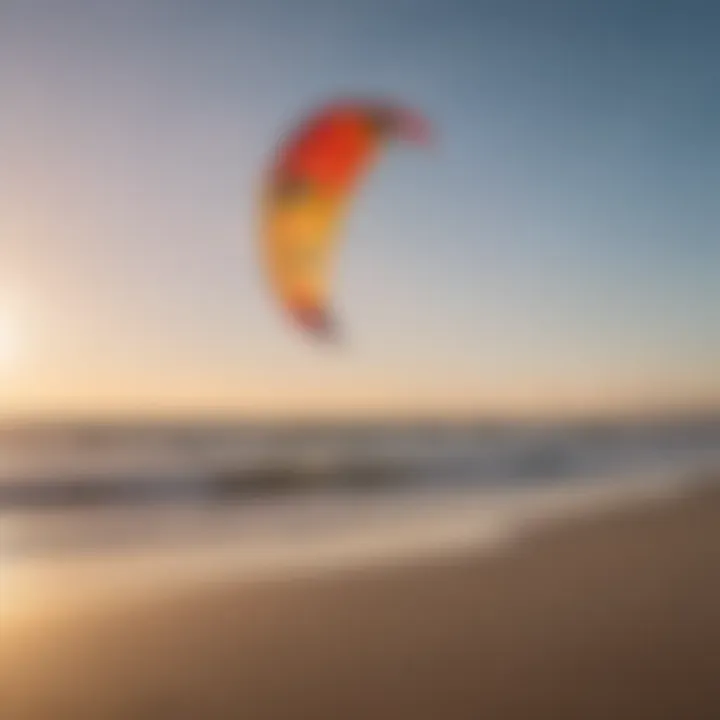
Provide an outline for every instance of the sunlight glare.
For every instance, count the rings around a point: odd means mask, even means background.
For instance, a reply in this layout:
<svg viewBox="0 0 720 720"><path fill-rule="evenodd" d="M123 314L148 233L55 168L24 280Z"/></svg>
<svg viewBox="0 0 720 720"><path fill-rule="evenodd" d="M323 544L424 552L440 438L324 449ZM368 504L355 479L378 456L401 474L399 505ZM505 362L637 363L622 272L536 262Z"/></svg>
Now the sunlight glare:
<svg viewBox="0 0 720 720"><path fill-rule="evenodd" d="M0 372L12 367L17 360L20 349L20 342L18 329L16 319L10 314L6 308L0 307Z"/></svg>

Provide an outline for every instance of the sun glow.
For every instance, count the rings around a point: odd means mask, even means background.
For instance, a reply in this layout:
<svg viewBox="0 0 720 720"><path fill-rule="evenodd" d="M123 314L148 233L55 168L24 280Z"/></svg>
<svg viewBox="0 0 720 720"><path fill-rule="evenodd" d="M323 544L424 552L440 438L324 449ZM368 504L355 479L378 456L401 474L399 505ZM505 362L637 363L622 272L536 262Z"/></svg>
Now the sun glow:
<svg viewBox="0 0 720 720"><path fill-rule="evenodd" d="M19 329L16 317L11 314L7 308L0 306L0 372L12 367L17 362L20 352L21 347Z"/></svg>

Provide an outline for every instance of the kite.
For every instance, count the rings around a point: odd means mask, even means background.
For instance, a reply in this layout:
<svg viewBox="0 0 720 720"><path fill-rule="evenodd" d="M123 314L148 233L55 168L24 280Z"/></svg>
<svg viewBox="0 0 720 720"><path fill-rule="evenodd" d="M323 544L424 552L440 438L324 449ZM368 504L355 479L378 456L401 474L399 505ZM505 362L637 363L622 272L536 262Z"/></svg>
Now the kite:
<svg viewBox="0 0 720 720"><path fill-rule="evenodd" d="M336 336L337 329L329 306L332 274L342 224L360 183L386 147L399 139L425 145L430 139L429 126L423 117L411 110L383 101L352 100L332 102L317 109L295 126L277 150L263 188L260 215L260 244L269 284L280 305L301 328L318 338L330 339Z"/></svg>

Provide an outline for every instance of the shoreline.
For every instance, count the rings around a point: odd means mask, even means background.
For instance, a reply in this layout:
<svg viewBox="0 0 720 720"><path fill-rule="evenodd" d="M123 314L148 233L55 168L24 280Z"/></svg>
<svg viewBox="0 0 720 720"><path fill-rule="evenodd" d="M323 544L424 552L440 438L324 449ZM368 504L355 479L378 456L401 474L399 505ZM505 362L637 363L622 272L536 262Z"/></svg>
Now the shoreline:
<svg viewBox="0 0 720 720"><path fill-rule="evenodd" d="M65 621L16 642L0 643L0 706L9 708L8 720L104 720L112 718L284 720L294 718L461 719L584 718L709 720L720 715L720 576L720 489L709 482L674 499L613 509L540 527L498 552L465 554L286 580L213 582Z"/></svg>
<svg viewBox="0 0 720 720"><path fill-rule="evenodd" d="M59 616L130 602L143 602L210 583L231 582L250 584L271 582L279 583L388 568L410 567L430 561L442 563L468 558L491 556L553 528L630 510L638 505L671 502L697 491L697 479L673 474L661 477L615 479L611 482L595 481L579 485L478 492L469 488L455 497L436 490L418 494L378 497L383 504L368 515L366 511L344 506L328 526L305 535L302 526L315 518L316 505L290 507L301 512L294 515L295 531L286 537L277 532L288 522L287 505L265 508L270 512L251 519L266 535L199 537L188 534L185 544L122 546L112 549L90 546L83 551L25 557L13 562L12 553L0 558L4 591L0 595L0 623L12 628L53 621ZM48 609L44 600L51 593L54 607ZM339 522L347 523L341 535L336 537ZM10 535L4 541L6 551L12 547ZM252 514L253 508L239 508Z"/></svg>

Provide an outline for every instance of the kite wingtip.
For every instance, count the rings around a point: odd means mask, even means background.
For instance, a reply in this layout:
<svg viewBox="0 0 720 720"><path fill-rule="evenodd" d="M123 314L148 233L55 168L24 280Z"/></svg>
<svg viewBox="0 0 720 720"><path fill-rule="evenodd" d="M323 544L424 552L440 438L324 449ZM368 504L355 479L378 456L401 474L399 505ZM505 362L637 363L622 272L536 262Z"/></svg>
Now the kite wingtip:
<svg viewBox="0 0 720 720"><path fill-rule="evenodd" d="M407 140L418 145L429 147L433 146L435 141L435 135L432 126L424 116L417 112L410 110L400 109L397 113L397 121L400 134Z"/></svg>
<svg viewBox="0 0 720 720"><path fill-rule="evenodd" d="M342 345L341 336L337 322L333 319L332 315L322 308L317 306L294 307L291 313L298 324L315 339L328 345L337 346Z"/></svg>

